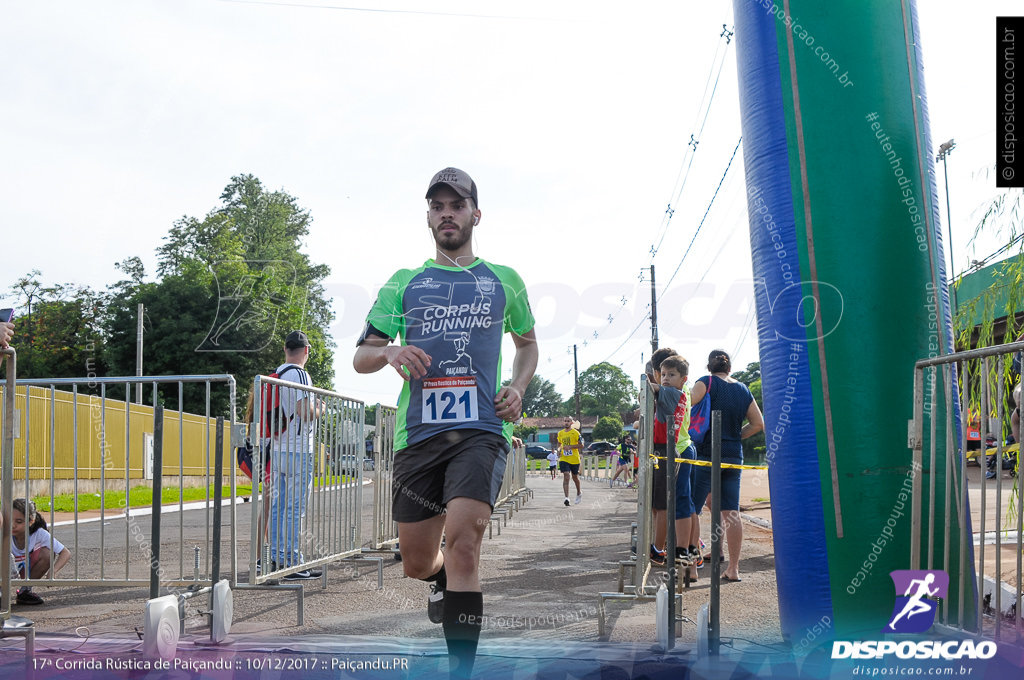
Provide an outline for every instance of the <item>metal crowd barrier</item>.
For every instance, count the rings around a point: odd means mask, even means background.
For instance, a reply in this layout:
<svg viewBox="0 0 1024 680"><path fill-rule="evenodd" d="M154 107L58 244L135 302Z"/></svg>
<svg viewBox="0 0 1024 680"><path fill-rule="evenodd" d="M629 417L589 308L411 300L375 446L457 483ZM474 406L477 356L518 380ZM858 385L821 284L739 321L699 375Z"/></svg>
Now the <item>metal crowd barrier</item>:
<svg viewBox="0 0 1024 680"><path fill-rule="evenodd" d="M375 460L373 500L373 549L378 550L394 547L398 541L397 524L392 517L393 471L395 451L394 446L394 438L397 421L397 408L382 406L379 402L376 406L376 423L373 448Z"/></svg>
<svg viewBox="0 0 1024 680"><path fill-rule="evenodd" d="M526 473L548 473L548 469L550 462L546 459L540 459L526 458Z"/></svg>
<svg viewBox="0 0 1024 680"><path fill-rule="evenodd" d="M595 472L595 456L582 456L579 477L585 481L593 481L596 479Z"/></svg>
<svg viewBox="0 0 1024 680"><path fill-rule="evenodd" d="M532 497L533 491L526 486L526 468L529 459L526 454L525 446L521 446L510 451L509 458L506 465L506 475L508 479L508 488L509 498L514 502L525 503L527 499Z"/></svg>
<svg viewBox="0 0 1024 680"><path fill-rule="evenodd" d="M12 562L10 522L13 497L13 450L15 406L16 354L14 348L0 349L0 358L4 363L6 370L6 379L3 385L2 438L0 442L0 481L2 489L0 500L0 519L2 519L2 531L0 531L0 597L0 621L5 622L11 617L11 578Z"/></svg>
<svg viewBox="0 0 1024 680"><path fill-rule="evenodd" d="M941 568L950 574L950 597L940 600L939 624L956 632L971 632L999 640L1013 639L1019 645L1024 636L1022 586L1022 543L1024 510L1020 493L1024 486L1018 442L1011 448L1004 445L1013 408L1012 389L1019 376L1012 377L1006 362L1024 347L1024 341L973 350L918 361L915 365L914 418L910 446L913 450L910 568L918 569ZM981 465L976 480L968 468L967 432L972 414L978 421L980 450L976 458ZM967 512L969 505L973 516L976 507L981 520L968 528ZM985 450L989 429L995 429L996 447ZM945 461L939 461L939 442L945 442ZM988 463L994 463L993 481L987 480ZM936 477L945 477L944 489L936 489ZM937 556L936 537L942 538L942 554ZM988 560L988 546L993 545L994 559ZM926 536L927 544L922 555L922 536ZM924 488L923 477L927 472L928 488ZM1004 558L1015 563L1006 568ZM937 510L936 498L944 499ZM973 592L973 603L966 598Z"/></svg>
<svg viewBox="0 0 1024 680"><path fill-rule="evenodd" d="M12 597L13 593L12 586L11 518L13 497L13 454L15 426L16 364L16 350L10 347L0 350L0 359L5 365L5 380L2 386L3 398L3 406L0 416L2 420L2 432L0 442L0 470L2 493L0 504L3 526L0 532L0 591L2 598L0 605L0 638L11 636L25 637L26 655L30 657L34 655L34 626L30 620L11 614Z"/></svg>
<svg viewBox="0 0 1024 680"><path fill-rule="evenodd" d="M611 456L599 455L590 455L584 456L581 460L582 464L580 477L588 481L608 481L612 477L616 466L614 462L617 458L617 453ZM601 464L606 457L608 459L606 464L602 469Z"/></svg>
<svg viewBox="0 0 1024 680"><path fill-rule="evenodd" d="M101 377L19 380L4 400L14 397L13 417L5 420L5 428L12 427L11 475L4 474L4 484L14 483L9 496L5 487L5 504L15 495L26 498L41 495L52 498L49 509L38 510L51 531L51 553L56 539L71 551L71 561L56 575L51 570L44 579L12 579L13 586L51 586L92 585L134 587L151 583L152 573L158 573L161 587L212 587L212 566L223 546L214 544L211 482L218 476L213 468L216 419L211 413L211 393L215 386L228 391L223 401L230 412L234 412L235 384L232 376L199 376ZM189 483L206 488L205 497L196 508L179 495L174 516L166 510L158 519L165 525L163 537L176 534L172 551L161 550L150 518L142 522L139 512L130 512L128 498L133 487L150 485L151 478L177 478L180 488ZM154 441L159 431L154 406L132 403L132 387L144 387L151 404L178 404L177 412L165 411L161 441ZM182 409L187 385L194 394L196 385L205 390L205 415L188 414ZM72 497L71 520L58 522L54 501L68 492ZM82 495L99 496L99 508L93 517L80 510ZM185 509L202 511L205 518L192 527L186 527ZM231 497L235 495L233 456L227 455L223 470L231 480ZM232 503L228 549L234 555L234 507ZM153 451L163 448L163 468L153 470ZM106 508L108 496L119 498L116 511Z"/></svg>
<svg viewBox="0 0 1024 680"><path fill-rule="evenodd" d="M514 461L516 450L511 449L506 460L506 465L499 490L497 499L495 503L495 507L505 505L510 499L512 492L512 469L514 465Z"/></svg>
<svg viewBox="0 0 1024 680"><path fill-rule="evenodd" d="M526 494L528 497L532 497L533 493L526 485L526 472L529 459L525 453L525 446L517 450L515 457L515 464L513 472L512 488L513 494L520 495Z"/></svg>
<svg viewBox="0 0 1024 680"><path fill-rule="evenodd" d="M138 587L149 583L151 598L163 587L187 588L188 596L210 591L220 570L221 549L230 552L230 587L242 589L286 588L297 591L299 625L303 619L302 585L278 585L282 576L342 559L376 561L381 584L383 560L361 558L363 512L364 404L333 392L259 375L254 381L254 422L249 426L254 458L247 580L239 556L235 447L244 443L244 428L235 424L236 387L232 376L97 377L16 381L14 349L2 351L7 360L7 385L1 387L3 402L2 476L4 531L0 538L0 576L4 594L0 622L10 618L11 587L30 583L10 576L10 506L18 490L23 497L71 495L70 522L60 522L53 504L44 514L53 536L71 550L71 560L60 572L30 581L32 586L92 585ZM378 405L372 509L373 547L380 549L398 542L391 510L396 409ZM524 446L509 453L496 511L508 516L533 494L526 484L527 459ZM128 507L131 486L150 484L166 488L204 485L207 490L201 502L161 504L156 493L150 517ZM277 389L278 401L318 403L316 418L290 420L278 410L265 417L264 400L272 398ZM219 508L212 505L220 490L210 495L210 479L218 481L229 478L229 538L220 541ZM224 389L230 439L223 437L223 420L212 416L214 389ZM203 416L184 412L185 394L206 394ZM95 520L79 510L81 497L94 493L101 498ZM286 505L307 493L304 522L296 511L287 522ZM124 492L118 512L107 510L105 500L113 492ZM275 536L286 555L270 551L269 525L276 520ZM148 404L133 403L133 388L145 387ZM287 547L300 548L303 558L287 564ZM185 511L201 511L205 516L186 523ZM262 479L267 456L272 460L270 478ZM30 640L31 632L14 632L8 625L0 634L21 634ZM288 479L311 480L287 486ZM219 457L221 470L210 468ZM279 502L277 514L266 512ZM177 412L165 410L176 401Z"/></svg>
<svg viewBox="0 0 1024 680"><path fill-rule="evenodd" d="M276 586L279 579L296 572L326 565L343 558L359 558L362 552L362 508L365 447L364 433L364 403L331 391L260 375L254 381L254 422L252 427L254 486L265 467L268 454L271 462L269 479L263 480L259 493L254 487L251 517L249 573L246 587L270 585ZM275 398L284 410L264 406ZM299 621L303 618L301 593L299 597ZM324 568L322 582L326 588L327 572Z"/></svg>
<svg viewBox="0 0 1024 680"><path fill-rule="evenodd" d="M499 536L501 524L507 525L509 518L516 512L533 496L533 491L526 486L526 470L528 462L524 446L511 448L506 461L506 465L498 495L490 521L497 523ZM489 537L493 537L493 526L489 525Z"/></svg>
<svg viewBox="0 0 1024 680"><path fill-rule="evenodd" d="M598 593L598 637L606 636L606 601L636 601L654 599L659 583L648 583L652 567L649 552L654 533L651 500L654 466L653 432L655 399L644 375L641 379L640 400L641 425L638 429L638 488L637 521L631 528L631 542L635 551L629 560L619 561L617 592ZM628 573L630 577L628 584L625 577Z"/></svg>

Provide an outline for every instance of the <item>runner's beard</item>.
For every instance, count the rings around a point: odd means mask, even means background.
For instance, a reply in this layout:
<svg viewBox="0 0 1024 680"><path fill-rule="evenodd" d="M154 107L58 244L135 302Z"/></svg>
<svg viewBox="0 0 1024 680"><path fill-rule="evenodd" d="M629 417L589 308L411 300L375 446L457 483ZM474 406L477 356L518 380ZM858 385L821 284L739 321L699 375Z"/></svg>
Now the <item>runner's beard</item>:
<svg viewBox="0 0 1024 680"><path fill-rule="evenodd" d="M436 244L442 249L450 252L458 250L464 246L472 238L472 228L457 225L458 231L453 234L443 234L441 231L443 224L433 230Z"/></svg>

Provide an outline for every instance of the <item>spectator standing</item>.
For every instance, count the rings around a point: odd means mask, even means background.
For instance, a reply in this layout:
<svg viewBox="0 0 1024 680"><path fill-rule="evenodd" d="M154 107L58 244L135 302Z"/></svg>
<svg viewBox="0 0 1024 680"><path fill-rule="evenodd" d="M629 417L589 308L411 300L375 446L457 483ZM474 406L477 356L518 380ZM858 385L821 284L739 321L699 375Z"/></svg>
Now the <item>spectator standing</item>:
<svg viewBox="0 0 1024 680"><path fill-rule="evenodd" d="M691 394L694 406L707 396L709 381L711 385L710 397L713 409L721 412L721 463L743 464L742 440L762 431L764 426L763 417L757 404L746 385L731 377L731 357L723 350L717 349L710 352L707 367L714 380L705 375L695 383ZM721 493L722 516L728 548L728 562L721 578L726 582L740 581L738 569L742 542L742 524L739 514L739 496L741 469L723 468L721 472L721 489L711 489L711 469L707 466L696 466L693 484L693 501L696 511L693 524L699 533L699 516L709 493ZM706 438L697 449L697 459L711 461L711 438Z"/></svg>
<svg viewBox="0 0 1024 680"><path fill-rule="evenodd" d="M654 475L653 518L655 530L655 551L660 555L665 554L668 529L667 508L667 483L668 455L692 460L696 454L688 432L690 416L690 396L687 384L689 363L682 356L672 355L661 360L659 370L660 383L651 386L657 396L654 429L656 439L663 438L668 441L667 427L669 417L673 418L675 447L666 446L664 460L659 452L658 466ZM685 569L692 565L692 553L697 552L695 546L689 545L691 532L691 518L694 512L691 496L690 465L682 462L676 469L674 520L677 543L675 561ZM685 578L696 581L696 572L691 576L688 571Z"/></svg>
<svg viewBox="0 0 1024 680"><path fill-rule="evenodd" d="M665 543L667 532L665 521L659 521L659 515L666 510L665 466L662 462L667 454L667 430L664 419L659 427L656 416L653 431L653 453L659 459L659 466L655 468L651 485L652 495L650 499L655 530L654 544L650 545L650 561L657 566L663 566L667 559L663 547ZM660 370L661 363L668 357L676 355L675 350L670 348L660 348L653 353L646 372L652 391L656 391L662 380Z"/></svg>
<svg viewBox="0 0 1024 680"><path fill-rule="evenodd" d="M272 493L270 520L270 544L274 570L295 566L303 562L302 546L304 541L306 512L313 485L314 441L317 420L323 409L321 401L307 392L293 388L273 386L270 392L277 388L285 428L273 437L270 472ZM310 345L307 335L301 331L292 331L286 338L284 349L285 362L275 370L280 379L306 386L312 386L312 380L304 368L310 356ZM322 576L322 570L306 568L286 575L285 580L315 579Z"/></svg>

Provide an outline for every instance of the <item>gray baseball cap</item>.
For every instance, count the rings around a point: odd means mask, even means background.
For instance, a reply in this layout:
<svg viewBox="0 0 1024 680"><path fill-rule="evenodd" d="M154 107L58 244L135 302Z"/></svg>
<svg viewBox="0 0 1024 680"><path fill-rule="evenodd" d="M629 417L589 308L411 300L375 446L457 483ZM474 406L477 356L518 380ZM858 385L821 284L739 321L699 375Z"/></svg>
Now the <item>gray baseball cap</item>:
<svg viewBox="0 0 1024 680"><path fill-rule="evenodd" d="M434 175L430 182L425 197L429 199L434 190L437 185L442 184L446 185L453 189L457 194L463 198L472 198L475 207L479 207L479 202L476 184L468 174L461 170L453 167L447 167Z"/></svg>

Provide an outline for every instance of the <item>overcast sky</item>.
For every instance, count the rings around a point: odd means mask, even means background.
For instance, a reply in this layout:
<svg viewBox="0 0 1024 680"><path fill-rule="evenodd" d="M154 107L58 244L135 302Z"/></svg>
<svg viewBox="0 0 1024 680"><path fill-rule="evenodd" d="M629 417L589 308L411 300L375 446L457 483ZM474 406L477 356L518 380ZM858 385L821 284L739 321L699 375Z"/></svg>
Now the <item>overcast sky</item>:
<svg viewBox="0 0 1024 680"><path fill-rule="evenodd" d="M734 46L721 37L723 23L732 28L731 2L551 1L368 0L361 3L198 0L42 0L6 4L0 24L0 124L6 132L0 174L5 263L0 272L0 293L34 267L47 283L72 281L101 289L120 278L112 264L139 255L153 277L156 249L174 221L184 215L203 217L234 174L253 173L270 189L285 189L314 217L305 250L333 271L325 283L337 316L335 390L369 402L395 403L399 380L392 372L360 377L350 369L354 342L377 289L396 268L417 266L434 253L424 220L426 184L434 172L450 164L468 171L478 183L483 216L474 241L477 256L515 267L527 282L538 323L541 376L553 381L564 397L572 393L572 345L578 348L580 369L608 360L636 377L650 351L648 265L656 266L660 344L675 347L699 367L713 346L731 350L736 368L758 360L741 151L724 174L740 135ZM979 205L996 192L984 170L995 158L995 16L1014 14L1019 2L919 2L933 142L957 139L948 167L957 271L997 249L998 237L968 249ZM722 176L723 186L698 235L693 238Z"/></svg>

